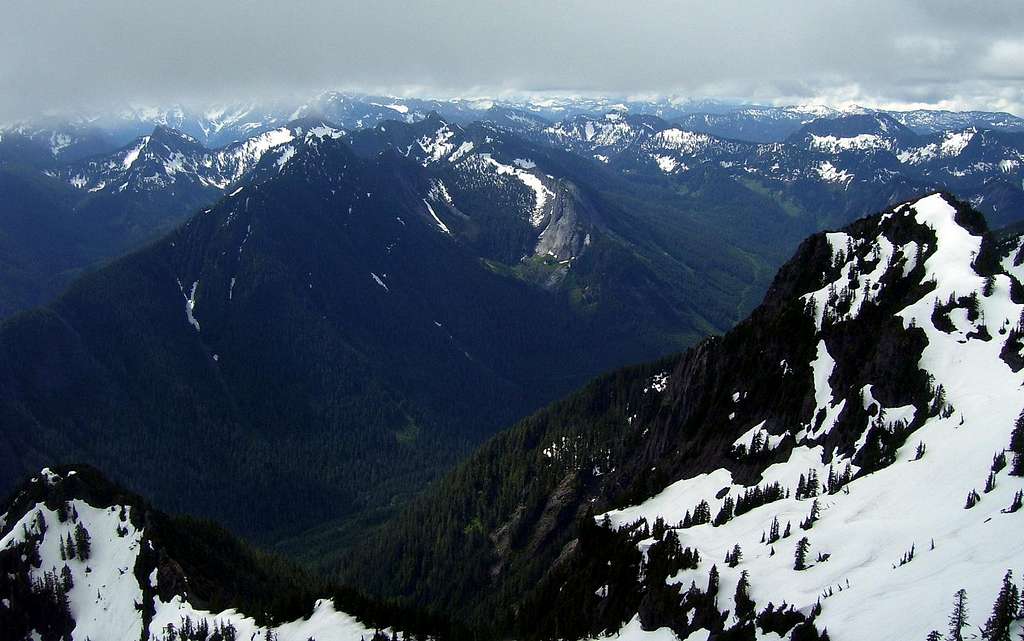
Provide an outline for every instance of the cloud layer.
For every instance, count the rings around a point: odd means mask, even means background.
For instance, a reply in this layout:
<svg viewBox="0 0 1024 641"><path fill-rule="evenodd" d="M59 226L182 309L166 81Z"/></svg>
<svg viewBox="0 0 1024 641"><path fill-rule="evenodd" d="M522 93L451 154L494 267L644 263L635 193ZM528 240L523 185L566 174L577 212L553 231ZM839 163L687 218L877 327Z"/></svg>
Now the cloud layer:
<svg viewBox="0 0 1024 641"><path fill-rule="evenodd" d="M7 0L0 17L0 117L22 117L40 111L132 102L181 102L254 98L336 88L441 94L498 94L502 92L545 91L735 97L769 101L816 99L886 106L926 105L1024 112L1024 4L1017 0L987 0L978 4L940 0L704 0L645 0L630 2L602 0L466 0L294 1L241 0L153 2L149 0Z"/></svg>

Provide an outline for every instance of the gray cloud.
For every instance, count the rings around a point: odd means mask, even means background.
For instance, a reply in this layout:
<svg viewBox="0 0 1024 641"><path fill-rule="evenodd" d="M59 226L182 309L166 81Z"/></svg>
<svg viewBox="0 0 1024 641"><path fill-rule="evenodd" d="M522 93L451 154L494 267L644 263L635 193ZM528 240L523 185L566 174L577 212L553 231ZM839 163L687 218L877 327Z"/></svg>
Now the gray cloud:
<svg viewBox="0 0 1024 641"><path fill-rule="evenodd" d="M254 98L337 88L392 92L499 94L519 90L742 97L768 101L819 99L875 105L930 105L1024 111L1024 5L1018 0L988 0L976 4L943 0L734 0L613 2L606 0L452 0L310 1L242 0L152 2L147 0L8 0L0 13L0 118L24 117L40 111L132 102L181 102Z"/></svg>

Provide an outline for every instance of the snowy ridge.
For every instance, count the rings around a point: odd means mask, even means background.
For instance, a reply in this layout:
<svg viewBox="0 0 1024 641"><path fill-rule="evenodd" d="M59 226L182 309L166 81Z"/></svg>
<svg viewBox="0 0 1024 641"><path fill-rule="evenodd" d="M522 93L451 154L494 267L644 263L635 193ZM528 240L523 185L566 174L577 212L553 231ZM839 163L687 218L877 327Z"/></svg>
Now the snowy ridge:
<svg viewBox="0 0 1024 641"><path fill-rule="evenodd" d="M877 189L877 184L895 184L911 178L943 185L953 180L979 187L979 182L999 177L1024 179L1024 148L1015 134L980 130L976 127L917 134L886 113L854 110L847 112L831 112L815 120L807 114L800 117L805 126L782 142L752 142L731 139L699 130L700 124L714 129L722 116L705 115L706 122L692 117L683 119L683 127L658 118L633 116L610 113L604 116L578 115L544 129L548 143L632 172L638 164L667 175L679 175L701 166L712 166L737 178L755 176L784 183L809 180L847 190L855 181ZM797 118L793 112L786 118Z"/></svg>
<svg viewBox="0 0 1024 641"><path fill-rule="evenodd" d="M139 193L168 191L187 185L198 189L223 191L241 179L266 155L273 150L288 150L287 144L300 141L313 146L325 139L336 139L346 136L344 131L323 123L309 127L294 123L289 126L264 131L246 139L219 149L208 150L186 135L168 129L159 129L153 134L142 137L121 150L109 155L72 165L55 173L77 189L95 192L128 190ZM287 153L279 160L281 169L290 157Z"/></svg>
<svg viewBox="0 0 1024 641"><path fill-rule="evenodd" d="M668 575L668 585L704 587L713 564L721 575L716 607L728 615L725 627L742 624L733 596L744 572L758 613L769 603L791 605L836 641L924 639L931 630L946 630L955 591L966 589L973 611L963 638L979 636L1007 569L1019 579L1024 549L1019 494L1024 488L1024 454L1010 451L1011 435L1024 411L1024 369L1018 365L1021 350L1020 239L1004 248L994 274L978 264L989 241L964 219L967 215L943 195L934 194L821 239L833 258L820 289L801 294L815 331L816 355L803 371L811 371L813 407L805 422L781 426L754 420L731 444L734 457L769 457L755 483L741 482L727 467L674 482L644 502L606 513L612 527L634 528L640 519L649 524L662 521L677 534L681 546L699 552L699 562ZM876 380L849 381L851 366L833 358L832 346L848 340L842 332L869 310L895 309L885 329L923 338L917 366L928 379L932 398L889 407L877 398ZM679 638L668 627L646 633L636 620L619 634L629 638ZM755 489L767 495L779 487L782 494L740 512L735 502ZM797 569L797 549L804 537L809 546L804 569ZM661 533L638 544L645 554L662 539ZM764 630L755 626L757 640L788 638ZM700 523L698 504L716 519ZM724 562L738 545L743 554L736 562ZM706 639L711 630L694 630L688 638ZM732 402L741 404L746 394L735 393Z"/></svg>
<svg viewBox="0 0 1024 641"><path fill-rule="evenodd" d="M236 639L274 638L284 641L357 641L371 638L375 632L351 616L337 610L329 599L317 600L308 618L260 626L255 619L234 609L214 613L192 605L185 593L163 581L169 580L179 586L188 586L188 577L172 577L175 564L164 557L142 523L146 521L131 504L97 507L78 497L60 501L51 498L29 505L22 515L5 514L0 520L0 556L38 560L22 564L17 573L7 575L7 582L26 581L17 585L37 585L33 590L49 590L58 605L38 625L52 625L63 618L60 603L66 601L71 641L96 640L129 641L166 639L172 631L208 627L209 632L232 628ZM34 486L58 487L77 472L73 469L62 475L46 469L29 483ZM20 592L14 591L15 596L0 600L0 621L5 611L29 613L29 605L19 601ZM41 627L30 631L26 638L39 638ZM9 563L4 566L12 570L19 566Z"/></svg>

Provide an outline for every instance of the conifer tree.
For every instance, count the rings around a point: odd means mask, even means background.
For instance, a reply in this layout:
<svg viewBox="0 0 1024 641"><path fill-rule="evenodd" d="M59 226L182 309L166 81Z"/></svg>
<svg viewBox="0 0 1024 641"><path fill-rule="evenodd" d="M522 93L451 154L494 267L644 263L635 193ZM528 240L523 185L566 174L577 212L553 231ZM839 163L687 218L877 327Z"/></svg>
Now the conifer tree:
<svg viewBox="0 0 1024 641"><path fill-rule="evenodd" d="M914 460L918 460L922 459L926 451L926 447L922 440L920 441L917 447Z"/></svg>
<svg viewBox="0 0 1024 641"><path fill-rule="evenodd" d="M949 637L950 641L963 641L962 633L964 628L967 624L968 616L968 603L966 594L966 590L961 588L955 593L953 610L949 618Z"/></svg>
<svg viewBox="0 0 1024 641"><path fill-rule="evenodd" d="M726 560L730 568L731 567L736 567L740 561L742 557L742 552L740 547L737 542L731 552L731 557L729 553Z"/></svg>
<svg viewBox="0 0 1024 641"><path fill-rule="evenodd" d="M748 574L745 569L741 574L734 596L735 606L735 615L739 621L753 620L755 613L755 604L749 595L749 585Z"/></svg>
<svg viewBox="0 0 1024 641"><path fill-rule="evenodd" d="M70 533L67 534L66 540L65 547L67 559L76 559L76 553L75 546Z"/></svg>
<svg viewBox="0 0 1024 641"><path fill-rule="evenodd" d="M1014 476L1024 476L1024 411L1018 418L1011 434L1010 450L1014 455L1013 463L1010 474Z"/></svg>
<svg viewBox="0 0 1024 641"><path fill-rule="evenodd" d="M76 548L79 558L84 561L89 559L91 554L91 538L88 532L81 522L77 522L74 532Z"/></svg>
<svg viewBox="0 0 1024 641"><path fill-rule="evenodd" d="M713 565L709 572L709 579L707 593L708 597L713 597L717 596L719 585L719 573L717 569L717 565Z"/></svg>
<svg viewBox="0 0 1024 641"><path fill-rule="evenodd" d="M733 518L734 502L732 496L727 496L724 501L719 513L716 516L713 525L716 527L723 525Z"/></svg>
<svg viewBox="0 0 1024 641"><path fill-rule="evenodd" d="M791 521L788 521L782 538L787 538L790 536L791 532Z"/></svg>
<svg viewBox="0 0 1024 641"><path fill-rule="evenodd" d="M1018 589L1012 579L1012 571L1008 570L1004 576L1003 583L993 607L992 613L985 626L985 638L991 641L1011 641L1010 632L1010 627L1019 612L1019 596Z"/></svg>
<svg viewBox="0 0 1024 641"><path fill-rule="evenodd" d="M806 495L809 497L816 497L819 492L819 483L816 471L812 469L808 474L808 478L806 488Z"/></svg>
<svg viewBox="0 0 1024 641"><path fill-rule="evenodd" d="M775 542L779 540L780 536L779 531L779 524L777 516L775 516L771 525L769 529L768 542L770 544Z"/></svg>
<svg viewBox="0 0 1024 641"><path fill-rule="evenodd" d="M654 524L651 529L651 536L656 540L661 540L667 528L664 519L659 515L655 520Z"/></svg>
<svg viewBox="0 0 1024 641"><path fill-rule="evenodd" d="M806 559L810 546L809 541L807 537L803 537L798 541L795 552L795 558L794 569L798 571L806 569Z"/></svg>
<svg viewBox="0 0 1024 641"><path fill-rule="evenodd" d="M1008 513L1013 513L1021 509L1022 505L1024 505L1024 491L1018 490L1015 494L1012 502L1010 506L1004 511Z"/></svg>
<svg viewBox="0 0 1024 641"><path fill-rule="evenodd" d="M939 631L933 630L926 636L926 641L942 641L942 635Z"/></svg>

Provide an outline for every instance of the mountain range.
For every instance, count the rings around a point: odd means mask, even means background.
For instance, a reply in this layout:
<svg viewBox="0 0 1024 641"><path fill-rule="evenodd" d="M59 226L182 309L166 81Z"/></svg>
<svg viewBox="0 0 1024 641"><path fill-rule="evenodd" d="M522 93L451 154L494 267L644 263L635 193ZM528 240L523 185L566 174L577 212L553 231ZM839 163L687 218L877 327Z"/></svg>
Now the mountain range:
<svg viewBox="0 0 1024 641"><path fill-rule="evenodd" d="M115 624L123 638L380 638L393 632L445 638L810 639L917 639L945 626L959 588L984 610L1012 588L1024 445L1023 354L1024 131L1009 114L922 112L601 100L409 100L324 94L306 102L210 109L130 110L112 116L21 123L0 132L0 493L12 492L0 519L0 627L14 639L98 638ZM97 567L68 558L82 528L94 534ZM249 548L233 535L285 554L306 569Z"/></svg>
<svg viewBox="0 0 1024 641"><path fill-rule="evenodd" d="M556 105L530 102L386 100L330 93L285 112L281 105L211 109L203 116L182 110L132 110L115 118L62 121L63 125L21 124L0 132L0 179L10 197L0 217L0 263L4 271L0 317L51 299L78 275L159 237L243 182L264 152L290 141L295 127L326 127L339 136L361 132L366 150L392 144L400 155L411 155L437 168L440 160L464 159L463 166L480 156L484 138L539 154L556 148L595 162L577 162L571 171L595 175L594 163L606 164L621 180L597 179L602 189L629 209L643 207L646 199L659 209L692 211L712 228L699 233L733 235L725 242L743 244L742 251L765 255L760 243L742 243L748 235L779 237L782 249L763 262L755 258L754 286L728 323L702 327L697 334L724 329L752 307L771 273L804 236L824 227L840 225L895 201L936 188L947 188L985 212L995 227L1015 222L1023 199L1021 167L1024 144L1013 116L979 112L882 112L857 109L842 111L820 107L749 108L715 113L769 122L784 120L793 124L777 142L761 142L745 128L707 128L669 103L562 102L560 108L567 116L555 123L545 117ZM769 215L753 219L750 206L769 210ZM729 220L714 219L714 209L724 209ZM473 234L489 235L487 226L476 225ZM442 136L460 140L451 150ZM465 134L487 134L473 142ZM784 218L774 220L772 210L784 212ZM429 154L418 143L433 145ZM565 178L548 170L552 180ZM137 135L142 126L155 127Z"/></svg>
<svg viewBox="0 0 1024 641"><path fill-rule="evenodd" d="M166 516L84 466L46 469L28 479L4 505L0 526L1 629L15 639L31 633L43 639L95 637L116 627L132 638L236 638L239 633L279 638L355 639L398 622L405 633L461 637L684 639L908 639L948 630L965 638L996 638L1020 630L1015 572L1022 550L1017 532L1024 492L1024 327L1024 237L990 232L982 215L947 194L935 193L893 207L836 231L810 236L778 273L761 305L738 326L681 354L608 374L496 436L399 514L341 557L321 558L345 583L369 594L347 592L248 549L212 526Z"/></svg>

